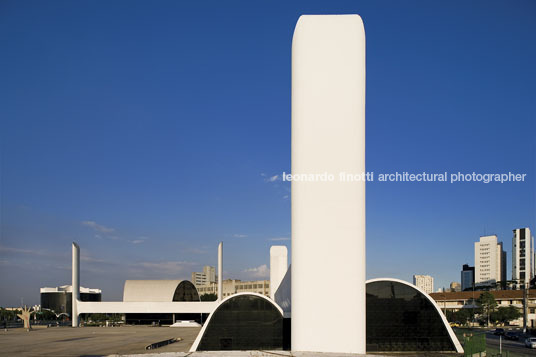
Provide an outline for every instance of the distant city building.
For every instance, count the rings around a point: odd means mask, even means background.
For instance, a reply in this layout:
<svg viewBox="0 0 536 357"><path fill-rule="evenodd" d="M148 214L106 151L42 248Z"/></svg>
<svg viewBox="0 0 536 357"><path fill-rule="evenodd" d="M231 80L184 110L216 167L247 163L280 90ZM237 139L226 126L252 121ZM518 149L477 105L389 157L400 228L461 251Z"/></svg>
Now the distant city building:
<svg viewBox="0 0 536 357"><path fill-rule="evenodd" d="M216 281L215 267L209 266L204 266L203 268L203 272L193 272L191 275L191 282L195 285L197 286L204 285L217 282Z"/></svg>
<svg viewBox="0 0 536 357"><path fill-rule="evenodd" d="M266 296L270 296L270 280L246 281L228 279L223 281L223 298L237 293L244 292L253 292L261 294ZM209 284L197 286L200 295L209 294L217 294L217 283L211 283Z"/></svg>
<svg viewBox="0 0 536 357"><path fill-rule="evenodd" d="M462 268L461 275L461 290L463 291L473 289L475 282L475 267L469 266L468 264L464 264Z"/></svg>
<svg viewBox="0 0 536 357"><path fill-rule="evenodd" d="M451 282L450 285L450 291L452 292L456 292L461 291L461 284L457 282Z"/></svg>
<svg viewBox="0 0 536 357"><path fill-rule="evenodd" d="M517 288L520 288L529 283L534 276L534 242L529 228L513 229L512 248L512 280L516 281Z"/></svg>
<svg viewBox="0 0 536 357"><path fill-rule="evenodd" d="M45 287L40 289L41 309L52 310L54 313L59 314L64 313L70 316L72 311L72 285L65 285L58 287ZM80 287L80 301L101 301L102 297L102 291L99 289L93 289Z"/></svg>
<svg viewBox="0 0 536 357"><path fill-rule="evenodd" d="M506 252L504 252L502 242L498 242L497 235L481 236L479 242L475 242L475 284L478 286L489 286L494 285L498 282L506 283Z"/></svg>
<svg viewBox="0 0 536 357"><path fill-rule="evenodd" d="M428 275L414 275L413 278L413 284L427 293L432 293L434 290L433 286L434 284L434 278Z"/></svg>

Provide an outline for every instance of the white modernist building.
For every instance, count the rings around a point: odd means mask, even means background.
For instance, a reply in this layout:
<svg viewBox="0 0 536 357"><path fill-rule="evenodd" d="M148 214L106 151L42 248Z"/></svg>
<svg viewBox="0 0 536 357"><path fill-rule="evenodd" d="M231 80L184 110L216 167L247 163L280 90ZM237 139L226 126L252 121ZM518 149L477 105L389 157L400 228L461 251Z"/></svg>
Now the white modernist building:
<svg viewBox="0 0 536 357"><path fill-rule="evenodd" d="M428 294L434 292L434 278L428 275L413 275L413 283L414 285Z"/></svg>
<svg viewBox="0 0 536 357"><path fill-rule="evenodd" d="M294 32L292 47L292 105L291 164L292 176L297 177L326 174L334 176L335 180L319 181L293 180L291 193L292 247L292 284L291 288L292 310L292 350L365 354L366 349L365 332L366 307L365 302L365 181L343 182L337 180L341 173L358 176L365 172L365 34L362 19L357 15L303 15L299 19ZM337 297L337 303L333 303L333 291L329 289L318 289L312 294L311 288L324 280L336 286L347 286L345 294ZM352 276L352 284L348 284L347 276ZM335 274L344 270L344 275Z"/></svg>
<svg viewBox="0 0 536 357"><path fill-rule="evenodd" d="M365 354L367 349L378 352L393 351L463 351L441 311L428 295L411 284L393 279L379 279L365 283L365 181L335 181L292 181L292 266L286 272L286 250L275 248L271 255L271 266L273 270L272 295L276 300L254 293L238 293L223 299L222 267L223 247L221 242L218 248L218 302L179 301L137 301L144 283L133 283L128 296L136 296L135 301L90 303L79 301L79 247L73 243L73 326L78 326L78 313L211 313L191 350L252 350L271 346L281 350L288 327L286 318L291 317L291 350L300 351ZM362 19L357 15L309 15L300 17L295 29L292 46L292 177L360 177L365 174L365 36ZM160 290L153 300L164 294L167 300L177 280ZM345 293L334 296L332 288L324 287L328 282L331 287L346 286ZM444 332L442 336L430 335L431 330ZM369 336L365 336L367 325L371 326ZM399 328L408 324L410 328ZM353 279L349 285L348 276ZM396 318L397 323L390 324Z"/></svg>
<svg viewBox="0 0 536 357"><path fill-rule="evenodd" d="M479 286L492 285L500 281L502 282L506 281L506 254L503 250L502 242L498 242L497 235L481 236L479 242L475 242L475 285Z"/></svg>
<svg viewBox="0 0 536 357"><path fill-rule="evenodd" d="M529 283L534 276L534 241L529 228L513 229L512 248L512 280L516 281L518 289Z"/></svg>
<svg viewBox="0 0 536 357"><path fill-rule="evenodd" d="M270 249L270 296L274 301L275 297L275 294L285 275L287 271L288 267L288 251L286 246L272 246Z"/></svg>

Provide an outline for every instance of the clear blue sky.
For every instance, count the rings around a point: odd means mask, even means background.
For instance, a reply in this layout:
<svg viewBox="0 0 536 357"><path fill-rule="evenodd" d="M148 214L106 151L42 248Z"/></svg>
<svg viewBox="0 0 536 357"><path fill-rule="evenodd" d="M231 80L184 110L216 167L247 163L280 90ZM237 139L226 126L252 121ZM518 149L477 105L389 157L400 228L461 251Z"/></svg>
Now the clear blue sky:
<svg viewBox="0 0 536 357"><path fill-rule="evenodd" d="M217 241L225 241L225 278L265 278L271 244L290 244L290 185L269 178L290 170L290 60L292 31L300 14L358 13L363 17L367 38L367 170L376 172L517 172L528 174L526 183L460 184L436 183L370 183L367 187L367 274L369 278L386 276L410 280L413 274L430 274L436 278L436 288L458 280L462 263L473 264L473 243L483 234L497 233L508 253L508 273L510 277L512 228L528 226L535 231L535 203L536 3L532 1L263 1L183 1L1 1L0 6L1 233L0 250L0 306L39 303L39 287L70 284L70 243L77 240L82 250L82 286L103 289L104 299L121 299L124 279L149 278L186 278L206 264L215 265Z"/></svg>

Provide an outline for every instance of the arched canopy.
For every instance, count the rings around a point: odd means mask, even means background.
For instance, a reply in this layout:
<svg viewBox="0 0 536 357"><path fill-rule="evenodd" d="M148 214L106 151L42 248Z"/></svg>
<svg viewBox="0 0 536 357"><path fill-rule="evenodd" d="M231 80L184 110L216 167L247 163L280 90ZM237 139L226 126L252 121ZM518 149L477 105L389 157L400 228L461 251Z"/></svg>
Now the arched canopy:
<svg viewBox="0 0 536 357"><path fill-rule="evenodd" d="M128 302L161 302L184 301L200 301L198 292L194 284L186 280L125 280L123 301Z"/></svg>
<svg viewBox="0 0 536 357"><path fill-rule="evenodd" d="M274 350L283 349L283 313L280 307L267 297L259 294L246 292L229 296L220 303L209 317L192 346L190 351L231 350Z"/></svg>
<svg viewBox="0 0 536 357"><path fill-rule="evenodd" d="M463 349L444 316L433 299L423 291L415 286L404 281L396 279L375 279L367 281L366 287L366 306L367 352L398 352L409 351L413 352L426 351L463 353Z"/></svg>

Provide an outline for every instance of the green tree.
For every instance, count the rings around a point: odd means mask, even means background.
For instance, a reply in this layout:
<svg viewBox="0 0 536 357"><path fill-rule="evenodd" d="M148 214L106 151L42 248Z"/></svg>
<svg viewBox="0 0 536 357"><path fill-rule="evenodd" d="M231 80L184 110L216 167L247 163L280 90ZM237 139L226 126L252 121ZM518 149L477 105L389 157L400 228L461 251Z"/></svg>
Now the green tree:
<svg viewBox="0 0 536 357"><path fill-rule="evenodd" d="M216 301L217 299L217 295L214 293L208 293L200 296L201 301Z"/></svg>
<svg viewBox="0 0 536 357"><path fill-rule="evenodd" d="M461 309L456 312L456 321L457 321L465 325L472 317L472 312L467 308L463 308L465 309Z"/></svg>
<svg viewBox="0 0 536 357"><path fill-rule="evenodd" d="M491 320L492 320L499 323L505 324L513 320L520 318L522 314L516 307L509 305L511 306L505 307L500 307L495 311L491 313Z"/></svg>
<svg viewBox="0 0 536 357"><path fill-rule="evenodd" d="M487 326L489 326L491 313L494 311L497 306L497 303L494 297L490 292L486 291L480 295L476 302L479 307L479 313L485 315L487 319Z"/></svg>

